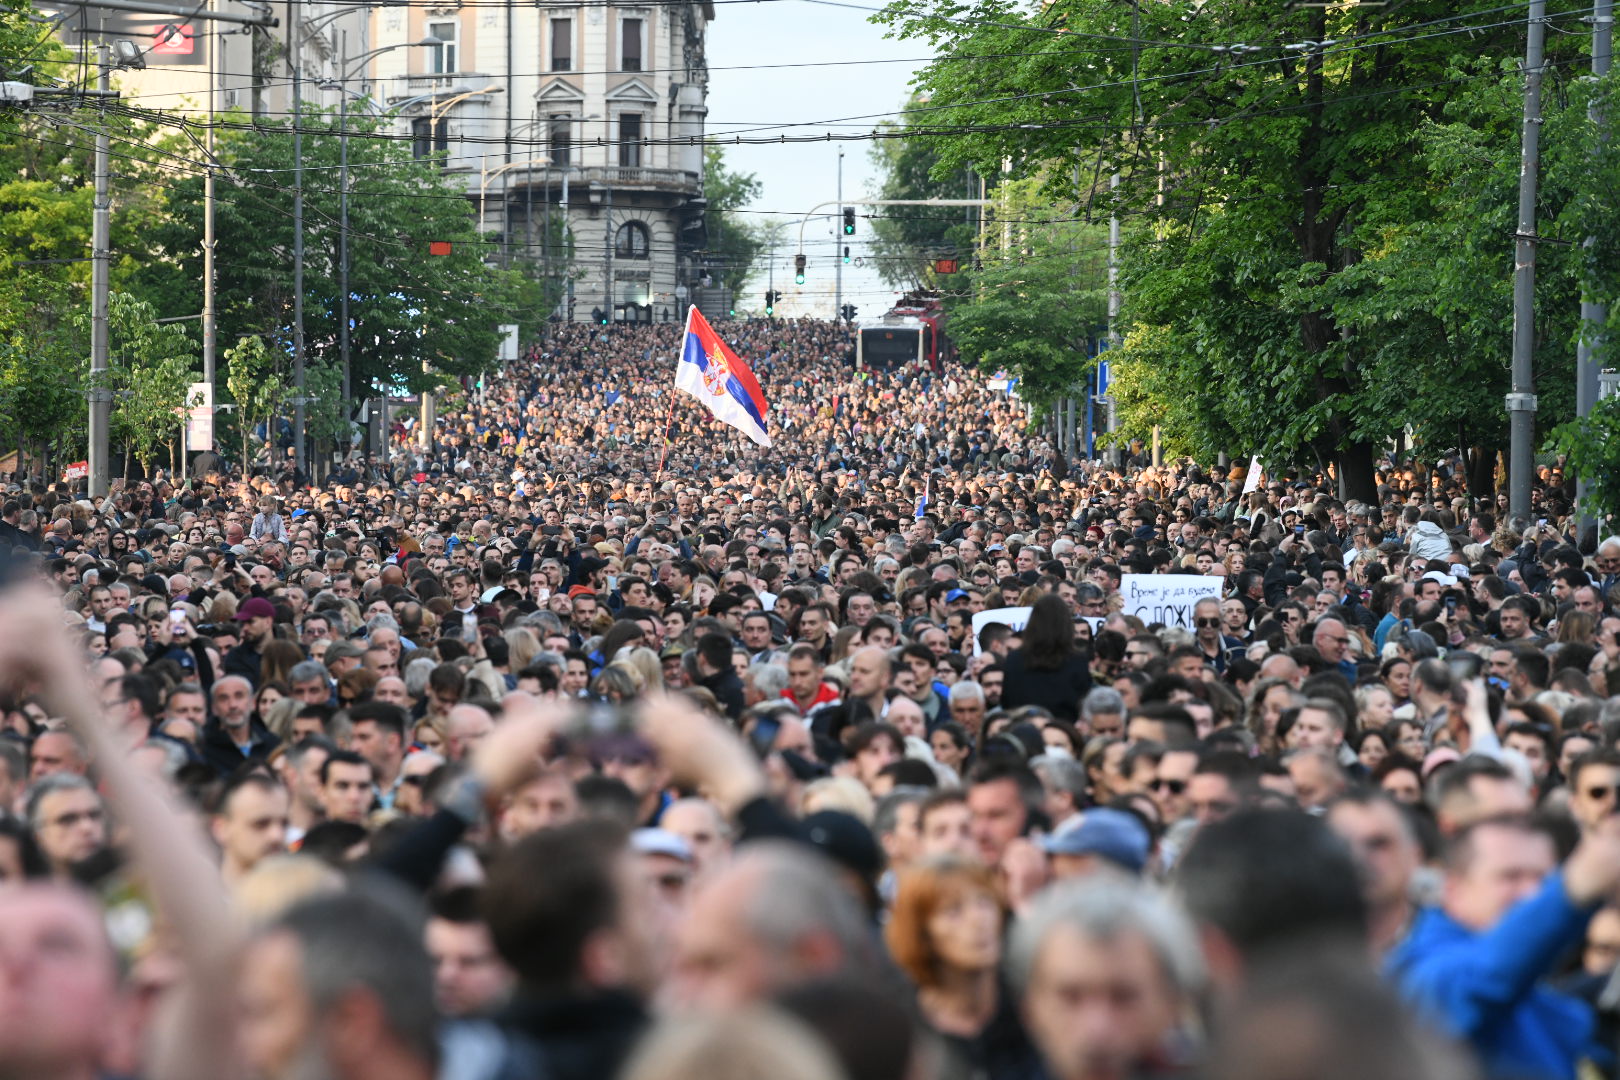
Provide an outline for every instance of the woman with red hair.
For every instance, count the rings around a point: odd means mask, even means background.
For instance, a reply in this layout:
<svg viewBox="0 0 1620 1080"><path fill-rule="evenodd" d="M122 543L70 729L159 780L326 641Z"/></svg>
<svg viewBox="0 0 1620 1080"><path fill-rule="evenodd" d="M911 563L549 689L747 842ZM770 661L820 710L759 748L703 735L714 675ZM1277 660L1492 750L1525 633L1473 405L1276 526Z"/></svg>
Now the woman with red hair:
<svg viewBox="0 0 1620 1080"><path fill-rule="evenodd" d="M949 857L920 861L901 874L885 937L891 956L916 987L919 1016L952 1048L974 1075L1022 1075L1033 1053L1016 1015L1016 1008L998 975L1009 911L992 871L976 863Z"/></svg>

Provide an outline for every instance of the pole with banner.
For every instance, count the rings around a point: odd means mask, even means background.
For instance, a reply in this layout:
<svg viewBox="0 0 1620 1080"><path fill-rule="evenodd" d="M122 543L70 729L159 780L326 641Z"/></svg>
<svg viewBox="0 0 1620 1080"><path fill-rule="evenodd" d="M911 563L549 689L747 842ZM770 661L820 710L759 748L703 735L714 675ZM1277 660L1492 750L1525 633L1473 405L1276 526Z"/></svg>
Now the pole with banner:
<svg viewBox="0 0 1620 1080"><path fill-rule="evenodd" d="M210 451L214 450L214 410L213 383L206 380L190 384L187 397L186 421L183 426L181 476L183 481L189 476L189 455L193 452Z"/></svg>

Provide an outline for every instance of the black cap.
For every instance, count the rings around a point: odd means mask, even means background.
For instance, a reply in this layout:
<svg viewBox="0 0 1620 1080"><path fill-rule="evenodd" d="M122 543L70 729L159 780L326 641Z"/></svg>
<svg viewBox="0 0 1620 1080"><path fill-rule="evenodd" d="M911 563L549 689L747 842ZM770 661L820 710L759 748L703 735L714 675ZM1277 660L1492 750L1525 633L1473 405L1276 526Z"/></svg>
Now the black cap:
<svg viewBox="0 0 1620 1080"><path fill-rule="evenodd" d="M825 810L810 815L802 821L805 838L825 855L865 880L873 882L882 871L884 866L883 854L870 829L855 817L841 811Z"/></svg>

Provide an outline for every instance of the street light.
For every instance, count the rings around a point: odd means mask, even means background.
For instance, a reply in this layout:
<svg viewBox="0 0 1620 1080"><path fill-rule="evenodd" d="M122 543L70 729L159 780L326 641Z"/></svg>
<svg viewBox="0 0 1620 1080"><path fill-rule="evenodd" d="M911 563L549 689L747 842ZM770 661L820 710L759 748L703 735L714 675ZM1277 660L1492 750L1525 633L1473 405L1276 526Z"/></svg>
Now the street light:
<svg viewBox="0 0 1620 1080"><path fill-rule="evenodd" d="M351 373L348 265L348 189L349 179L348 160L347 103L351 94L364 101L367 96L349 91L344 85L364 63L381 54L401 48L438 47L440 39L430 36L416 42L395 44L371 50L352 60L347 56L346 30L340 33L341 78L317 84L323 90L336 89L341 93L339 119L340 159L340 240L339 266L340 286L340 352L342 372L342 394L345 404L351 400Z"/></svg>
<svg viewBox="0 0 1620 1080"><path fill-rule="evenodd" d="M482 170L479 194L479 224L478 231L482 234L485 230L487 187L489 180L493 177L509 169L526 166L545 165L548 169L550 165L549 157L532 158L522 161L510 162L491 170Z"/></svg>

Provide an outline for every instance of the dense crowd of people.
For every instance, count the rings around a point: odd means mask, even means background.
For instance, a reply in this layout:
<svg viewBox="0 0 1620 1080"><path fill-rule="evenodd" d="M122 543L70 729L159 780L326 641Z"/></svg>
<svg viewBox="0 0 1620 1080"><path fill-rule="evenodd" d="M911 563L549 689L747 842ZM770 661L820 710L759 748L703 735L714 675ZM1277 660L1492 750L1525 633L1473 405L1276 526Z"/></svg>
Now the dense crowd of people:
<svg viewBox="0 0 1620 1080"><path fill-rule="evenodd" d="M717 325L765 388L774 447L754 447L672 388L679 328L564 326L423 432L398 424L383 455L346 460L318 487L279 460L233 464L209 453L190 482L120 481L105 499L29 476L8 485L0 519L0 1077L543 1080L1027 1078L1561 1077L1615 1074L1620 1015L1620 536L1583 553L1573 542L1573 478L1543 468L1528 521L1470 493L1456 460L1386 460L1375 501L1340 500L1329 476L1065 458L1030 422L1026 407L970 370L856 370L846 328L804 321ZM1200 578L1188 609L1145 621L1126 588L1159 573Z"/></svg>

